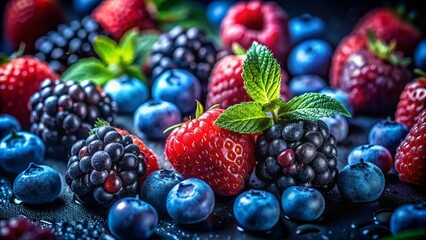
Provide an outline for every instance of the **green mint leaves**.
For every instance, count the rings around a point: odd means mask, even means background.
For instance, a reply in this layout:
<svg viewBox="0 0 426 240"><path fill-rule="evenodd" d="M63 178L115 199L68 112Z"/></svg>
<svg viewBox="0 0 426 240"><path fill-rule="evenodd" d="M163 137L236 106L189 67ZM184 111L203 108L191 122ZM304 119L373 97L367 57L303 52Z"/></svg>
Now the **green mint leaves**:
<svg viewBox="0 0 426 240"><path fill-rule="evenodd" d="M337 114L341 114L350 117L350 114L341 103L332 98L322 94L314 93L308 93L294 98L287 102L280 98L281 74L281 69L278 63L274 58L271 52L264 46L255 42L247 52L243 67L243 71L242 76L244 80L244 85L247 92L254 101L250 102L244 102L230 107L223 112L215 122L217 126L236 132L244 134L257 133L264 131L275 123L283 123L299 119L308 120L317 120L323 117L328 117Z"/></svg>

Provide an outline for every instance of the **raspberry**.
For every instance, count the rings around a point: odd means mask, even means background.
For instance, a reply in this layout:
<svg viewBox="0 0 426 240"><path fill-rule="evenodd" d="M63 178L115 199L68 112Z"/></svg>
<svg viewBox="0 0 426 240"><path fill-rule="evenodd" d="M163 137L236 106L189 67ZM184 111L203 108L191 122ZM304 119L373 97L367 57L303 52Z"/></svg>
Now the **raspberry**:
<svg viewBox="0 0 426 240"><path fill-rule="evenodd" d="M420 114L426 107L426 78L420 78L411 83L407 84L404 90L401 94L399 104L398 102L397 110L395 114L395 118L397 122L404 124L410 128L415 124L418 119Z"/></svg>
<svg viewBox="0 0 426 240"><path fill-rule="evenodd" d="M395 168L399 175L400 180L404 182L411 183L417 185L425 185L426 183L426 115L426 110L424 110L419 116L418 120L410 130L404 141L402 141L397 150L395 158Z"/></svg>
<svg viewBox="0 0 426 240"><path fill-rule="evenodd" d="M24 240L52 240L56 239L52 232L46 229L42 229L38 226L31 222L27 219L20 217L13 217L6 220L0 221L0 239L7 240L13 240L17 239Z"/></svg>
<svg viewBox="0 0 426 240"><path fill-rule="evenodd" d="M296 185L312 186L321 190L330 190L334 187L336 178L338 173L337 164L337 151L335 137L331 135L327 126L323 121L308 121L303 120L282 125L274 125L268 129L257 139L256 146L256 176L267 184L265 189L279 197L285 189L291 186Z"/></svg>

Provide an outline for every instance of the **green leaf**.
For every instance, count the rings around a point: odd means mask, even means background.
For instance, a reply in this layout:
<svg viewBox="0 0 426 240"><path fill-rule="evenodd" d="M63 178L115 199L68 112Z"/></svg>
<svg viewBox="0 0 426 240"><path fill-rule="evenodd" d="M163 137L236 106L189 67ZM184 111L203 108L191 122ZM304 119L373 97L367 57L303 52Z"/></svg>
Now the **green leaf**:
<svg viewBox="0 0 426 240"><path fill-rule="evenodd" d="M202 104L197 100L196 101L197 105L195 115L196 118L199 118L204 112L204 108Z"/></svg>
<svg viewBox="0 0 426 240"><path fill-rule="evenodd" d="M270 102L275 99L279 98L280 94L281 73L281 69L278 63L274 58L271 52L264 46L256 42L254 42L250 49L247 51L246 58L243 64L243 71L242 75L244 79L244 85L248 93L254 101L263 104Z"/></svg>
<svg viewBox="0 0 426 240"><path fill-rule="evenodd" d="M126 66L126 68L124 70L125 73L132 77L139 79L146 85L148 85L148 84L147 80L145 76L142 72L141 67L137 65L129 65L131 66Z"/></svg>
<svg viewBox="0 0 426 240"><path fill-rule="evenodd" d="M286 105L285 104L285 101L283 99L279 98L275 99L270 102L263 105L262 110L265 112L275 111L276 110L282 106Z"/></svg>
<svg viewBox="0 0 426 240"><path fill-rule="evenodd" d="M215 122L215 125L236 132L243 134L248 133L256 133L261 132L269 127L273 124L272 120L266 113L262 111L262 105L258 103L254 102L242 102L244 103L237 104L230 107L223 112Z"/></svg>
<svg viewBox="0 0 426 240"><path fill-rule="evenodd" d="M152 50L152 46L158 39L159 34L150 33L146 33L138 37L136 42L135 57L136 58L134 62L140 66L144 65L146 61L151 54Z"/></svg>
<svg viewBox="0 0 426 240"><path fill-rule="evenodd" d="M286 103L279 109L278 114L278 118L279 122L284 122L301 119L306 120L317 120L323 117L328 117L337 114L341 114L350 117L351 115L341 103L334 99L330 97L323 94L315 93L306 93L302 95L292 99Z"/></svg>
<svg viewBox="0 0 426 240"><path fill-rule="evenodd" d="M124 65L127 65L132 64L135 58L136 47L136 43L138 36L138 31L134 30L130 30L122 37L119 44L120 54L121 60Z"/></svg>
<svg viewBox="0 0 426 240"><path fill-rule="evenodd" d="M109 70L99 59L93 58L86 58L88 59L83 59L72 65L62 74L62 79L66 81L70 81L71 80L79 82L86 80L89 80L93 82L97 85L102 85L108 81L108 80L112 79L116 76L109 71Z"/></svg>
<svg viewBox="0 0 426 240"><path fill-rule="evenodd" d="M116 42L109 38L105 36L99 36L94 40L93 45L93 47L95 51L105 64L109 65L110 64L119 64L120 60L120 52L118 47L117 46Z"/></svg>
<svg viewBox="0 0 426 240"><path fill-rule="evenodd" d="M246 54L246 50L239 44L235 42L232 45L232 50L235 55L244 55Z"/></svg>
<svg viewBox="0 0 426 240"><path fill-rule="evenodd" d="M383 238L383 240L417 240L426 239L426 230L424 229L418 228L420 229L415 229L404 231L395 235Z"/></svg>

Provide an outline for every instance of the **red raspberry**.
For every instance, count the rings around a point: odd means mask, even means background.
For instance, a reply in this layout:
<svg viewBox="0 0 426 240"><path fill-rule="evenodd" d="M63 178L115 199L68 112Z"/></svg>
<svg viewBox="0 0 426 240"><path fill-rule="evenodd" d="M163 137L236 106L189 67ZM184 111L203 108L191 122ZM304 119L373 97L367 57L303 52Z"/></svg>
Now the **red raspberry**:
<svg viewBox="0 0 426 240"><path fill-rule="evenodd" d="M405 88L400 97L400 100L398 104L397 109L395 116L396 121L405 125L410 128L413 126L419 117L420 113L426 108L426 78L420 78L411 83L407 84Z"/></svg>
<svg viewBox="0 0 426 240"><path fill-rule="evenodd" d="M46 229L42 229L38 226L26 219L21 217L13 217L6 220L0 221L0 239L5 240L27 239L36 240L52 240L56 239L56 238L51 231Z"/></svg>
<svg viewBox="0 0 426 240"><path fill-rule="evenodd" d="M395 158L395 166L396 170L399 174L400 180L407 183L411 183L417 185L426 185L426 117L426 109L420 115L418 120L410 130L404 141L399 145Z"/></svg>
<svg viewBox="0 0 426 240"><path fill-rule="evenodd" d="M268 47L281 64L283 63L289 51L291 46L288 25L288 20L287 13L274 2L248 1L250 2L240 2L233 5L228 12L221 24L220 30L220 34L222 41L226 47L231 48L233 43L239 43L244 49L249 49L253 42L256 41Z"/></svg>

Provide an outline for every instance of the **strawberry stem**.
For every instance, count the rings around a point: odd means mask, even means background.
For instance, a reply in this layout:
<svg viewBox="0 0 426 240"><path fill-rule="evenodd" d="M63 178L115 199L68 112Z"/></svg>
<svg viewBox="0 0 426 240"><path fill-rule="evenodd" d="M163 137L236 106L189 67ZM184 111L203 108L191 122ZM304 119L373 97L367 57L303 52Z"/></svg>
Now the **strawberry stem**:
<svg viewBox="0 0 426 240"><path fill-rule="evenodd" d="M272 119L274 123L278 122L278 118L277 114L275 110L271 111L270 111L272 115Z"/></svg>

